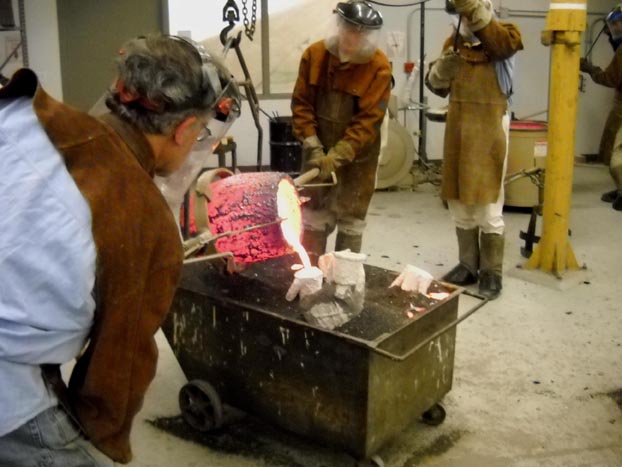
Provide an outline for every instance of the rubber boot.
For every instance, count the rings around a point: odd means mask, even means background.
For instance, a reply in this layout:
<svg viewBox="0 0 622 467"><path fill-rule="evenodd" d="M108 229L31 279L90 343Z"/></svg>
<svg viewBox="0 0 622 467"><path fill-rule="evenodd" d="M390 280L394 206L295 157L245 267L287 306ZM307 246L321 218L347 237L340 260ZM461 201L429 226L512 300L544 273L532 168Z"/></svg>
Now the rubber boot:
<svg viewBox="0 0 622 467"><path fill-rule="evenodd" d="M362 244L362 235L356 235L346 234L340 231L338 231L336 239L335 251L342 251L348 249L356 253L360 253Z"/></svg>
<svg viewBox="0 0 622 467"><path fill-rule="evenodd" d="M615 154L614 155L611 162L610 169L610 173L617 187L617 191L616 196L612 203L613 210L622 211L622 164L619 155Z"/></svg>
<svg viewBox="0 0 622 467"><path fill-rule="evenodd" d="M501 292L502 286L502 268L504 252L504 236L500 234L488 233L482 233L480 240L480 263L479 286L479 293L491 300L496 299Z"/></svg>
<svg viewBox="0 0 622 467"><path fill-rule="evenodd" d="M605 192L601 197L601 201L609 203L614 202L618 194L618 190L616 189L611 191Z"/></svg>
<svg viewBox="0 0 622 467"><path fill-rule="evenodd" d="M456 228L456 232L458 241L459 253L459 264L442 277L444 281L463 286L477 283L480 253L479 250L479 228L467 229Z"/></svg>
<svg viewBox="0 0 622 467"><path fill-rule="evenodd" d="M307 230L305 229L303 233L302 244L307 251L314 266L317 265L317 259L326 252L327 236L326 231L312 230Z"/></svg>

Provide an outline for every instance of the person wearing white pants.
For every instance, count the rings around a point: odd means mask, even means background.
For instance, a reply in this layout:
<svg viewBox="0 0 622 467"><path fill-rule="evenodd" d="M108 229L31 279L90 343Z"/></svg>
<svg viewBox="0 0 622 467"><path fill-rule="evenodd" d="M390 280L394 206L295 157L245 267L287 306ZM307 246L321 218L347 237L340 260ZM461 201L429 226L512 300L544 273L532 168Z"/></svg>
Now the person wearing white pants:
<svg viewBox="0 0 622 467"><path fill-rule="evenodd" d="M434 94L449 98L445 136L441 196L446 201L455 223L459 250L459 264L442 278L447 281L459 285L479 284L479 292L491 300L499 296L502 288L502 269L504 245L504 225L502 211L504 199L503 180L505 172L509 133L508 100L512 90L513 55L523 48L520 32L513 24L497 22L490 0L453 0L448 2L447 11L452 14L456 25L454 34L446 40L440 58L431 63L426 79L426 85Z"/></svg>

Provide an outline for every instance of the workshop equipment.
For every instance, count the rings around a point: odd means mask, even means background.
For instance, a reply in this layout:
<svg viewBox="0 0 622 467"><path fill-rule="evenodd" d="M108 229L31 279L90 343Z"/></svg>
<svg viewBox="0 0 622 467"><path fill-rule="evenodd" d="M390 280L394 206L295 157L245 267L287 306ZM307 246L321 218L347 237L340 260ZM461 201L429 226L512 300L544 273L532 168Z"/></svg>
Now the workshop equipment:
<svg viewBox="0 0 622 467"><path fill-rule="evenodd" d="M546 122L520 120L510 122L510 129L506 176L506 180L514 174L535 168L545 168L547 151L548 146L547 137L547 127ZM539 204L538 187L529 177L524 177L506 185L504 206L516 207L532 207Z"/></svg>
<svg viewBox="0 0 622 467"><path fill-rule="evenodd" d="M296 174L300 173L302 165L302 144L293 136L293 120L291 116L276 116L269 119L270 149L270 170L292 174Z"/></svg>
<svg viewBox="0 0 622 467"><path fill-rule="evenodd" d="M424 413L424 420L431 424L442 423L445 413L439 402L452 387L456 331L455 326L484 304L485 300L458 318L458 298L463 290L450 284L433 282L430 292L445 292L446 299L434 300L433 295L409 294L398 288L388 288L398 273L365 264L366 287L364 309L347 323L331 331L305 322L299 301L288 302L285 297L292 276L291 265L298 260L291 255L251 265L240 274L229 276L220 273L215 265L208 262L184 265L181 282L169 313L162 328L182 369L190 382L179 393L180 409L185 420L196 429L207 430L221 426L223 419L223 402L242 409L289 430L325 444L346 450L359 459L369 459L386 443Z"/></svg>
<svg viewBox="0 0 622 467"><path fill-rule="evenodd" d="M411 171L415 155L415 149L412 137L404 127L400 124L396 118L390 118L388 122L388 138L386 146L380 152L377 174L376 189L381 189L404 186L413 186Z"/></svg>
<svg viewBox="0 0 622 467"><path fill-rule="evenodd" d="M228 37L229 32L235 27L235 23L240 20L239 10L234 0L228 0L223 9L223 21L229 23L226 27L222 29L219 35L220 41L223 46L223 57L226 57L230 49L234 49L244 76L244 81L237 81L237 85L245 90L245 99L246 97L257 132L257 161L256 170L261 172L262 166L262 153L263 129L259 120L259 115L260 109L258 96L247 65L240 47L242 31L238 32L237 37ZM256 16L256 0L253 0L251 21L249 21L247 16L248 12L245 0L243 0L243 19L245 30L245 34L252 41L255 30Z"/></svg>

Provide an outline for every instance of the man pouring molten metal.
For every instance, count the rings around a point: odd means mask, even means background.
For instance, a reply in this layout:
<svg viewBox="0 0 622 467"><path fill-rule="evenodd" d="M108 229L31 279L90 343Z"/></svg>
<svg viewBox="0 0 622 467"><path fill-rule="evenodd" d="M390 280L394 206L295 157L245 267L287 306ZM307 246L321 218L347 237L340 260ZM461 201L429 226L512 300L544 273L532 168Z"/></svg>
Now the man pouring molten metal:
<svg viewBox="0 0 622 467"><path fill-rule="evenodd" d="M367 210L374 191L380 144L380 129L390 94L391 69L387 57L376 45L378 33L383 23L381 14L366 1L352 0L338 3L334 11L336 19L336 31L326 39L313 44L303 53L291 103L293 117L294 133L303 143L303 156L306 168L320 168L320 179L328 179L334 170L337 175L337 185L327 190L316 189L310 193L311 200L303 208L304 233L303 244L309 251L319 256L325 252L327 236L337 227L336 251L348 249L360 253Z"/></svg>

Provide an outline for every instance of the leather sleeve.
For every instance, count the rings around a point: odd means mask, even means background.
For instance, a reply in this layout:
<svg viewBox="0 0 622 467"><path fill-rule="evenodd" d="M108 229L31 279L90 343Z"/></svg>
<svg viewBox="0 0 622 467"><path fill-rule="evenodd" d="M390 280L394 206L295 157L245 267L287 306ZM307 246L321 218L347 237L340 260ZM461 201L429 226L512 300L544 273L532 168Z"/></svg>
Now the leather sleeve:
<svg viewBox="0 0 622 467"><path fill-rule="evenodd" d="M292 96L291 106L293 118L293 134L301 141L309 137L317 134L317 121L315 115L315 101L317 89L311 82L311 53L309 48L303 54L300 62L298 75Z"/></svg>
<svg viewBox="0 0 622 467"><path fill-rule="evenodd" d="M604 86L618 89L622 89L622 47L618 47L616 53L607 68L603 70L598 67L591 73L592 80L596 83Z"/></svg>
<svg viewBox="0 0 622 467"><path fill-rule="evenodd" d="M132 455L129 440L133 419L141 408L147 388L155 376L158 354L154 336L168 311L179 279L181 262L171 262L171 252L174 259L175 254L166 243L160 242L156 250L146 253L150 257L150 273L145 277L137 277L135 282L118 291L117 298L109 303L98 303L96 322L86 352L78 359L70 381L69 389L72 407L87 436L96 447L117 462L125 463L131 461ZM97 284L104 295L110 296L109 284ZM158 262L168 260L168 265Z"/></svg>
<svg viewBox="0 0 622 467"><path fill-rule="evenodd" d="M499 22L494 19L485 27L475 33L484 46L487 53L494 60L505 60L524 48L523 46L520 32L516 26L510 23L505 23Z"/></svg>
<svg viewBox="0 0 622 467"><path fill-rule="evenodd" d="M122 137L108 125L77 110L55 101L39 88L34 99L35 111L49 138L64 159L66 167L91 209L91 227L96 249L95 284L94 291L95 309L94 320L84 352L78 357L69 382L66 401L84 430L85 434L97 448L117 462L126 463L131 460L130 433L133 419L141 407L146 390L155 375L157 352L154 336L169 309L180 275L183 256L180 238L172 213L152 179L155 157L144 135L131 125L127 125L127 134L134 137Z"/></svg>

